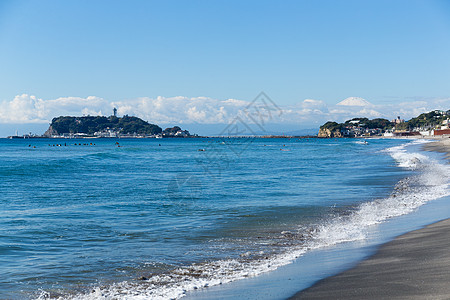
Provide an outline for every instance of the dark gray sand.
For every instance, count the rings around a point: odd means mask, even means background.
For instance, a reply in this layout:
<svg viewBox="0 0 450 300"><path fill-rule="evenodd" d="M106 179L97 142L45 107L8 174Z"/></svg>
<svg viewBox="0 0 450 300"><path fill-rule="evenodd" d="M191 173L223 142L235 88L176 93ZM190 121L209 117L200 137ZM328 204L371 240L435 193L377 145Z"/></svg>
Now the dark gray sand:
<svg viewBox="0 0 450 300"><path fill-rule="evenodd" d="M382 246L375 255L360 263L354 268L332 277L327 278L307 289L296 294L292 299L450 299L450 218L421 229L407 233Z"/></svg>
<svg viewBox="0 0 450 300"><path fill-rule="evenodd" d="M450 139L443 139L438 141L425 144L423 148L427 151L433 151L447 154L445 155L447 159L450 159Z"/></svg>

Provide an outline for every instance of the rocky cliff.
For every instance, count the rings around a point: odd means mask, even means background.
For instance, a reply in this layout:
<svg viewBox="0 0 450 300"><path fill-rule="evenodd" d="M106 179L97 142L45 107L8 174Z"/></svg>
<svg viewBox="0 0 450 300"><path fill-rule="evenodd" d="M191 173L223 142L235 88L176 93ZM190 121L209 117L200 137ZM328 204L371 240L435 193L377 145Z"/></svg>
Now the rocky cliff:
<svg viewBox="0 0 450 300"><path fill-rule="evenodd" d="M53 135L57 135L59 133L55 130L54 130L52 126L50 125L46 132L42 135L45 137L48 137L49 138L53 136Z"/></svg>
<svg viewBox="0 0 450 300"><path fill-rule="evenodd" d="M343 137L342 133L341 132L342 126L343 125L335 122L328 122L323 125L320 128L318 135L318 137L328 138L335 137Z"/></svg>
<svg viewBox="0 0 450 300"><path fill-rule="evenodd" d="M343 136L341 132L339 130L335 130L333 131L327 128L322 128L319 130L318 137L324 138L341 137Z"/></svg>

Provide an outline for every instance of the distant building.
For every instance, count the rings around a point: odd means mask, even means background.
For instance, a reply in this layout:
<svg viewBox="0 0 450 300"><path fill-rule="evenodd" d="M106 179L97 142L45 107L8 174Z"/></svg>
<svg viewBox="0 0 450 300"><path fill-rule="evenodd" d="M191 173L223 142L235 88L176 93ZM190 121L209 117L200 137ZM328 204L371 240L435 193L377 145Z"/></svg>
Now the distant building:
<svg viewBox="0 0 450 300"><path fill-rule="evenodd" d="M434 130L434 134L435 136L442 135L450 135L450 129L444 129L442 130Z"/></svg>
<svg viewBox="0 0 450 300"><path fill-rule="evenodd" d="M434 110L434 113L440 115L447 115L447 112L449 111L438 110Z"/></svg>
<svg viewBox="0 0 450 300"><path fill-rule="evenodd" d="M117 109L115 108L113 108L113 116L116 117L117 117Z"/></svg>
<svg viewBox="0 0 450 300"><path fill-rule="evenodd" d="M399 124L404 123L405 121L404 119L400 119L400 116L399 116L395 119L391 120L392 123Z"/></svg>
<svg viewBox="0 0 450 300"><path fill-rule="evenodd" d="M449 125L450 125L449 119L444 119L442 122L441 126L440 127L441 130L445 129L449 129Z"/></svg>

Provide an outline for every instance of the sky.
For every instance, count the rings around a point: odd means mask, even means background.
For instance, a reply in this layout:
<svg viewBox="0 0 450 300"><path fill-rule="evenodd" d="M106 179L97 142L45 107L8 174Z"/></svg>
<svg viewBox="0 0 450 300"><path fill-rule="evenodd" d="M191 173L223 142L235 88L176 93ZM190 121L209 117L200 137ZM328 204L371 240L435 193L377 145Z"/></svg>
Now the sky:
<svg viewBox="0 0 450 300"><path fill-rule="evenodd" d="M178 125L208 134L206 128L219 128L229 122L263 90L283 111L282 117L272 120L278 131L291 131L318 127L327 120L343 121L352 117L383 117L391 119L398 115L406 119L433 109L450 109L450 1L381 0L371 1L232 1L166 1L0 0L0 136L12 134L17 129L22 133L32 131L42 133L52 118L61 115L110 115L114 106L122 114L135 115L156 124Z"/></svg>

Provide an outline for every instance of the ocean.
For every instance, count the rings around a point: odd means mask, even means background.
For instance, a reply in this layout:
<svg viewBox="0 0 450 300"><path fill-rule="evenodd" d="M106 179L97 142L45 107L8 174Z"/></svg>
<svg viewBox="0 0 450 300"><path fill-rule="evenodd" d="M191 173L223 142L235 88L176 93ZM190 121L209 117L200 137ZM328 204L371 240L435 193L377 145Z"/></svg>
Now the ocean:
<svg viewBox="0 0 450 300"><path fill-rule="evenodd" d="M299 261L313 263L321 270L320 274L302 274L305 284L330 275L338 270L319 261L334 249L353 243L353 251L364 248L364 242L374 237L390 237L388 225L403 216L413 215L434 201L449 195L450 170L441 155L420 150L423 140L369 139L367 145L361 139L271 139L245 137L241 138L129 139L0 139L0 299L134 299L215 298L214 293L203 292L272 274ZM394 233L399 234L416 228L418 223L406 222ZM429 221L439 218L442 208L428 214ZM265 298L249 289L244 298ZM288 294L266 296L270 299L285 299Z"/></svg>

